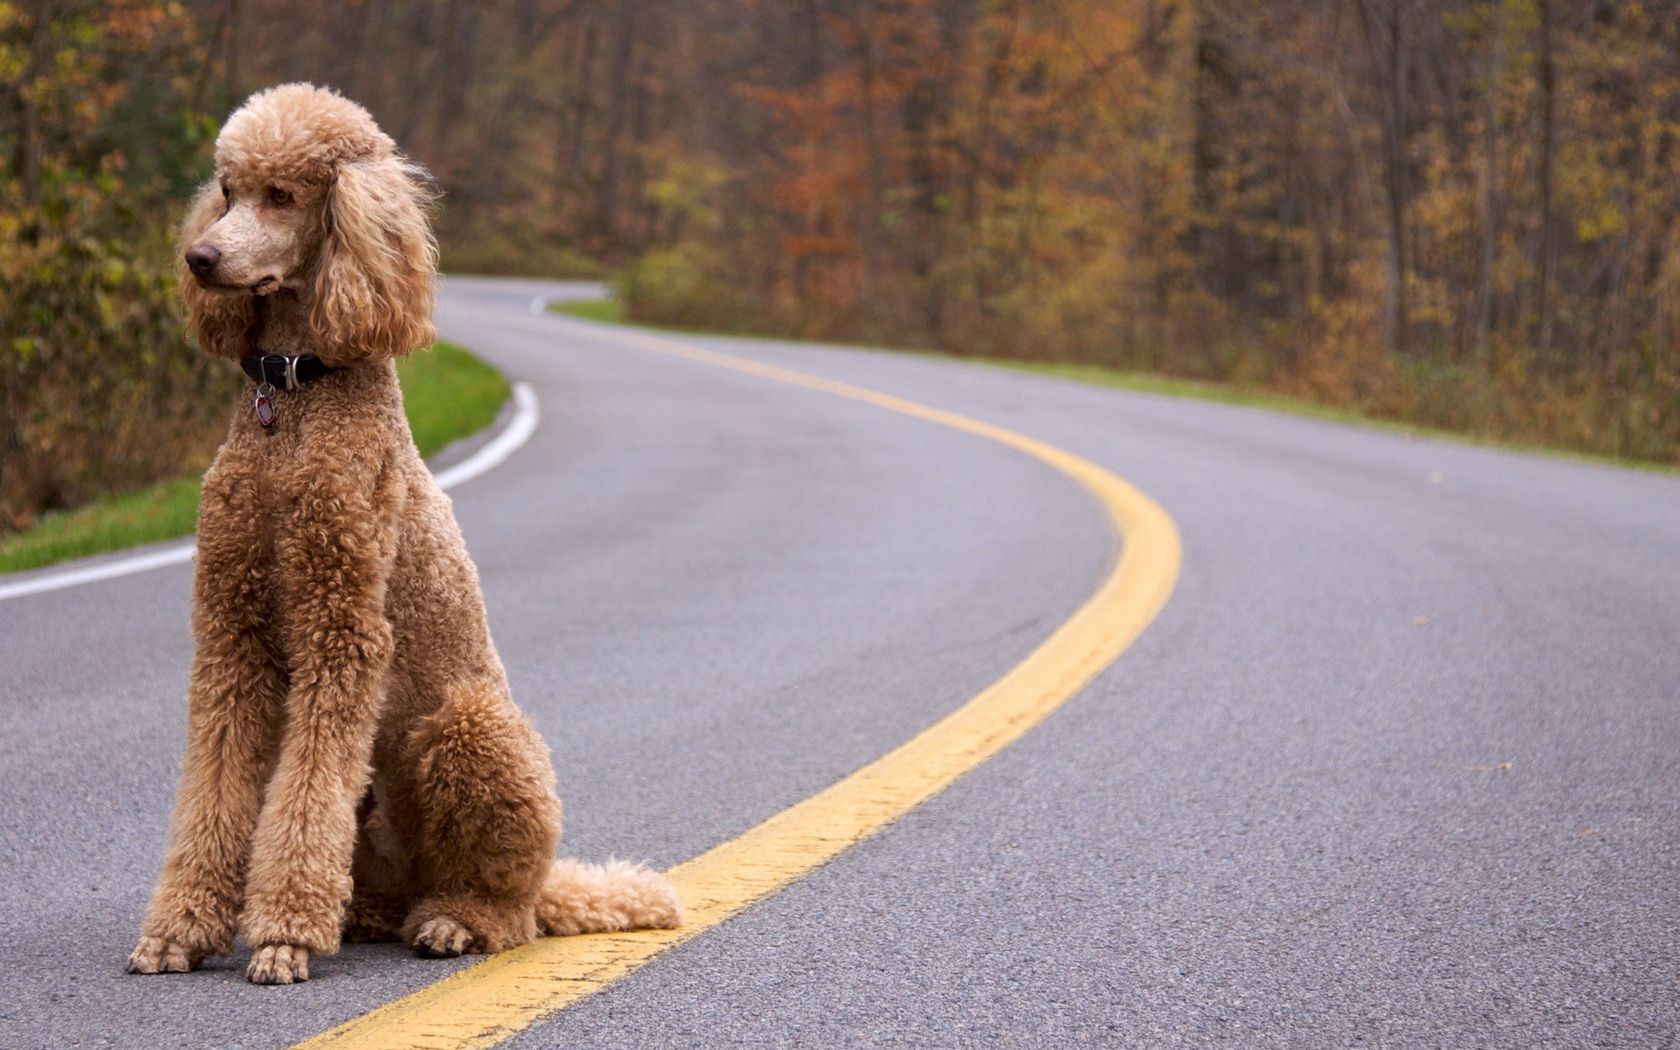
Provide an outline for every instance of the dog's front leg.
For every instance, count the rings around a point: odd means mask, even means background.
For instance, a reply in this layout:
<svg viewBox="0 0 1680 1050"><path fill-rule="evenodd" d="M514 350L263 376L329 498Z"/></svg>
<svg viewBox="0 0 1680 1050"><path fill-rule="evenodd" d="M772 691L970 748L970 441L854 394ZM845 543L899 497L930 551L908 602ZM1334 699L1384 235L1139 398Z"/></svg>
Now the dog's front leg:
<svg viewBox="0 0 1680 1050"><path fill-rule="evenodd" d="M207 477L201 512L200 541L195 572L193 625L196 647L189 684L187 745L163 872L150 903L138 943L128 962L129 972L151 974L190 971L208 956L232 951L250 844L272 758L286 686L284 673L262 641L271 574L263 545L253 530L260 517L251 488L231 483L215 468Z"/></svg>
<svg viewBox="0 0 1680 1050"><path fill-rule="evenodd" d="M207 956L225 954L233 949L236 918L243 893L246 863L270 758L275 721L283 696L283 679L253 636L201 638L189 688L188 741L163 871L144 920L140 939L127 965L130 973L190 972Z"/></svg>
<svg viewBox="0 0 1680 1050"><path fill-rule="evenodd" d="M327 472L298 503L298 512L278 543L280 593L293 642L291 684L278 763L259 818L254 840L242 933L255 950L246 975L255 983L286 984L308 979L310 954L330 954L338 949L344 911L352 892L351 869L358 803L370 778L370 758L393 647L392 630L384 612L385 583L395 548L390 501Z"/></svg>

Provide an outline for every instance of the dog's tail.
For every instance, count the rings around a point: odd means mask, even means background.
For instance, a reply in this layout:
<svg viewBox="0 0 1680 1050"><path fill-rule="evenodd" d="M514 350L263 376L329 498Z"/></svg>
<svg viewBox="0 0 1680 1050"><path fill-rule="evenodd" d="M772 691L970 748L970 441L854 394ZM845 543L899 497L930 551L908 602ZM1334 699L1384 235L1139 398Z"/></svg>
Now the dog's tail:
<svg viewBox="0 0 1680 1050"><path fill-rule="evenodd" d="M663 875L641 865L615 859L604 865L583 863L569 858L554 861L537 905L536 916L539 927L545 935L570 935L582 933L675 928L681 924L683 914L673 886Z"/></svg>

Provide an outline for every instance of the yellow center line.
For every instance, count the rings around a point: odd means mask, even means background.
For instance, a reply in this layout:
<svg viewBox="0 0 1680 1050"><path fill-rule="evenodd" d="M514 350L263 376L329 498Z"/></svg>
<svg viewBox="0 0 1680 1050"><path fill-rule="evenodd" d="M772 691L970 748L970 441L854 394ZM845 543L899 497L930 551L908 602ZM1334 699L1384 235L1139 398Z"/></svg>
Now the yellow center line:
<svg viewBox="0 0 1680 1050"><path fill-rule="evenodd" d="M490 1047L593 992L772 894L885 827L1024 734L1105 669L1151 622L1174 588L1181 559L1181 544L1172 518L1146 495L1104 468L1043 442L994 425L875 391L666 339L590 325L590 335L851 399L986 438L1038 459L1075 479L1097 500L1124 542L1119 556L1093 594L1026 658L966 703L907 742L833 785L667 873L687 911L681 929L543 939L502 953L298 1045L309 1050L435 1050ZM496 324L553 334L554 322L497 315Z"/></svg>

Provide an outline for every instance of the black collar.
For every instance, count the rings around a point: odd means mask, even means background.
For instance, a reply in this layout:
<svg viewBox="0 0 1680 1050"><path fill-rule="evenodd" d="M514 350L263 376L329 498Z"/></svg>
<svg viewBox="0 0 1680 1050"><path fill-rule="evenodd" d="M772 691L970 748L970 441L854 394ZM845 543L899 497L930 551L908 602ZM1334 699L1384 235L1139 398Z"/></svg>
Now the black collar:
<svg viewBox="0 0 1680 1050"><path fill-rule="evenodd" d="M294 390L305 384L323 377L334 370L315 355L250 354L242 357L239 361L244 372L259 384L266 383L283 390Z"/></svg>

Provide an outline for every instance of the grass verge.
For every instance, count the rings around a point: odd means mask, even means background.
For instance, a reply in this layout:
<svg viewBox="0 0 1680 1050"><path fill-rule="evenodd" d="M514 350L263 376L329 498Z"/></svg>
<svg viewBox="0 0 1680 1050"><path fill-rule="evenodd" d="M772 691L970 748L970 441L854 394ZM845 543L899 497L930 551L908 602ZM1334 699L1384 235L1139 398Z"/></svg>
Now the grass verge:
<svg viewBox="0 0 1680 1050"><path fill-rule="evenodd" d="M417 354L398 362L398 371L403 390L405 410L421 456L431 456L455 440L471 435L492 423L511 393L509 384L499 371L456 345L439 342L428 352Z"/></svg>
<svg viewBox="0 0 1680 1050"><path fill-rule="evenodd" d="M617 299L607 298L603 299L579 299L549 302L546 309L551 312L587 320L608 323L625 323L622 306Z"/></svg>
<svg viewBox="0 0 1680 1050"><path fill-rule="evenodd" d="M1180 379L1152 373L1129 372L1093 365L988 357L956 357L944 353L887 346L867 346L862 348L942 359L956 359L1020 371L1051 375L1092 384L1118 387L1139 392L1255 407L1409 433L1420 433L1419 427L1369 417L1352 410L1268 392L1209 382ZM774 339L761 335L644 324L625 320L622 305L615 299L555 301L546 305L549 312L601 323L630 324L661 331L746 339ZM1464 435L1449 434L1445 435L1467 441Z"/></svg>
<svg viewBox="0 0 1680 1050"><path fill-rule="evenodd" d="M1406 435L1654 473L1680 474L1680 468L1648 460L1601 455L1482 436L1367 415L1356 410L1257 389L1077 363L985 357L958 357L940 352L885 346L863 348L980 363L995 367L1060 377L1090 384L1120 388L1136 392L1217 402L1276 411ZM632 324L624 319L622 305L615 299L556 301L547 305L548 312L604 323ZM670 332L749 339L775 338L757 335L638 324L646 328Z"/></svg>
<svg viewBox="0 0 1680 1050"><path fill-rule="evenodd" d="M26 530L0 538L0 572L11 572L190 534L196 525L201 477L196 473L132 492L109 496L70 510L47 514ZM490 425L511 392L506 379L495 369L454 344L437 343L429 352L419 353L397 363L407 415L421 454L428 457L452 442Z"/></svg>

